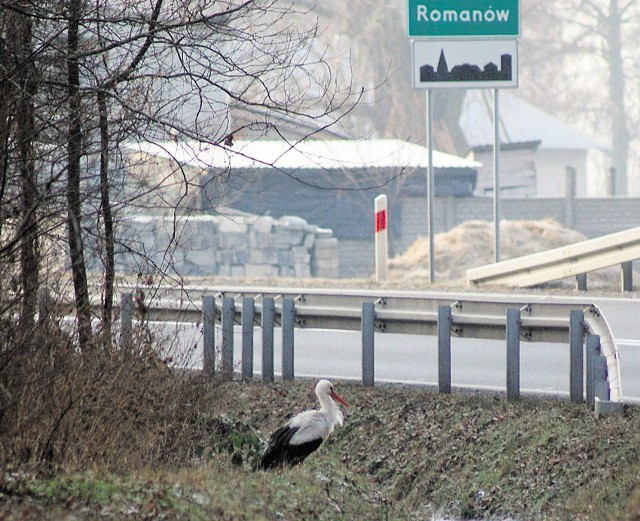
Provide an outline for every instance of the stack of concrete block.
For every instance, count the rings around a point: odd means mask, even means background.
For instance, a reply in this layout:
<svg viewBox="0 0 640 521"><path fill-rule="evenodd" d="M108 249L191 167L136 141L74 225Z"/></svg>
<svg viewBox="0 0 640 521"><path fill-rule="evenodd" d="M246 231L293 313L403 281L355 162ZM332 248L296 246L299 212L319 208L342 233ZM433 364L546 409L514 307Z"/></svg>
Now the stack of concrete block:
<svg viewBox="0 0 640 521"><path fill-rule="evenodd" d="M121 248L116 257L118 271L126 273L145 273L169 267L182 275L207 275L239 278L292 277L306 278L311 277L338 278L339 274L338 243L331 230L312 225L300 217L286 216L277 219L269 216L259 216L233 211L227 211L214 215L167 216L151 215L129 215L121 223Z"/></svg>
<svg viewBox="0 0 640 521"><path fill-rule="evenodd" d="M338 243L338 239L333 237L331 231L326 229L322 229L323 233L317 236L315 240L314 254L311 259L310 267L314 276L321 278L340 278L340 269Z"/></svg>

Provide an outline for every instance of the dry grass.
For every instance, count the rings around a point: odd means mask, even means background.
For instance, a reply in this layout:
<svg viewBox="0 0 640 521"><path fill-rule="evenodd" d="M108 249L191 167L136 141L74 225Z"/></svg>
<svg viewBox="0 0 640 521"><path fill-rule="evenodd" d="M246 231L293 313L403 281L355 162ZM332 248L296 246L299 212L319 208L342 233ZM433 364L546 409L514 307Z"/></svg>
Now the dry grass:
<svg viewBox="0 0 640 521"><path fill-rule="evenodd" d="M80 352L74 348L71 338L56 327L44 329L37 329L29 339L15 342L8 335L2 350L4 362L0 371L0 387L2 391L2 408L0 443L3 469L19 466L39 470L70 470L90 468L94 466L112 470L125 471L150 465L183 465L203 454L211 434L211 418L201 406L203 401L216 402L218 383L187 372L170 370L150 345L131 353L117 347Z"/></svg>
<svg viewBox="0 0 640 521"><path fill-rule="evenodd" d="M464 285L466 269L494 263L494 227L492 223L481 221L471 221L459 225L445 233L437 234L435 238L435 266L437 279L452 284ZM539 221L502 221L500 225L501 253L501 261L517 257L552 249L586 240L585 236L578 232L564 227L552 218ZM429 249L427 238L420 237L402 254L389 261L390 279L411 280L420 277L428 278L427 268ZM592 285L613 284L619 276L616 268L595 272L589 279Z"/></svg>

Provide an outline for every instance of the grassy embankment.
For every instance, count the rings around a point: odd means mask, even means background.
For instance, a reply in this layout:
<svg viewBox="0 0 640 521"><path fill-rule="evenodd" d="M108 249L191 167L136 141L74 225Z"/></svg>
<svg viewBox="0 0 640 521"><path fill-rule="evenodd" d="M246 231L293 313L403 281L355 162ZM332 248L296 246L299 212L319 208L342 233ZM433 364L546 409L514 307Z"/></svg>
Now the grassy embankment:
<svg viewBox="0 0 640 521"><path fill-rule="evenodd" d="M530 399L511 404L499 396L460 394L441 396L432 391L385 387L366 389L354 384L340 384L340 392L350 403L344 427L316 454L298 468L277 472L253 472L253 467L264 440L285 414L315 405L312 386L308 381L270 385L214 382L200 377L176 377L159 366L134 364L138 372L131 377L107 363L98 380L84 378L84 384L73 385L70 376L40 402L66 414L49 413L59 424L44 419L35 400L27 404L32 410L21 410L22 431L3 431L4 472L1 487L0 519L430 519L433 512L471 519L638 519L640 514L640 410L627 407L623 414L597 419L584 407L562 401ZM58 410L50 400L63 403Z"/></svg>

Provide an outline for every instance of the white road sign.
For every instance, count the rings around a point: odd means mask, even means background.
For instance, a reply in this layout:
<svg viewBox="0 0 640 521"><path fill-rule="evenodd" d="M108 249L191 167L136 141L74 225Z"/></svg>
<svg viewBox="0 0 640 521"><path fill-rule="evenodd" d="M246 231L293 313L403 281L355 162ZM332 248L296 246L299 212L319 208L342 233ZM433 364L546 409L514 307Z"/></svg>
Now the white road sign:
<svg viewBox="0 0 640 521"><path fill-rule="evenodd" d="M513 39L503 40L413 40L413 77L414 87L420 89L447 88L485 88L518 87L518 69L517 40Z"/></svg>

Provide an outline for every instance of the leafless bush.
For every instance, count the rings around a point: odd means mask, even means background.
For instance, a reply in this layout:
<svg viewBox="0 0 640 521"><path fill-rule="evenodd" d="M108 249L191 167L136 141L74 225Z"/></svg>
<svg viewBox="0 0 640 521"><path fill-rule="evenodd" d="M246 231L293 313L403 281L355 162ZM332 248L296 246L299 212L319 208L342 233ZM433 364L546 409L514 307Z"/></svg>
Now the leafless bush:
<svg viewBox="0 0 640 521"><path fill-rule="evenodd" d="M78 350L69 335L61 329L51 326L36 330L29 340L17 345L6 334L2 348L3 365L0 369L0 446L4 470L20 467L39 471L86 468L93 466L117 470L159 465L184 465L208 451L215 426L216 383L197 374L169 368L151 348L139 348L134 354L116 347L110 349Z"/></svg>

